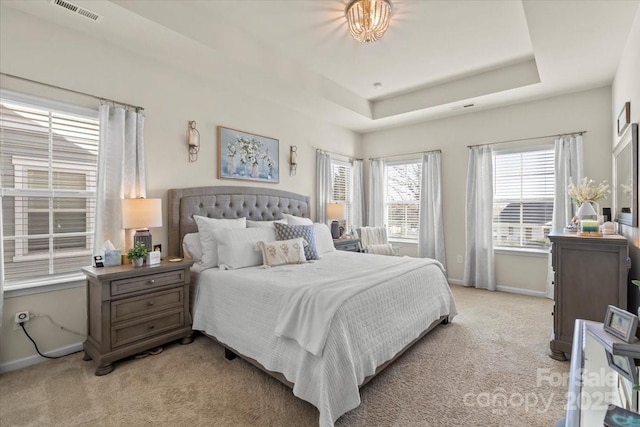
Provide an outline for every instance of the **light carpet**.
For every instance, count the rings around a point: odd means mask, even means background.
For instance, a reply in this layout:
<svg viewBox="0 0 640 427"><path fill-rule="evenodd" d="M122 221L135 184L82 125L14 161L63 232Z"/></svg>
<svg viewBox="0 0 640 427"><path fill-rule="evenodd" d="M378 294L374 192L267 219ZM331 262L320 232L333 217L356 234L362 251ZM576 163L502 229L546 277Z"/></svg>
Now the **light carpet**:
<svg viewBox="0 0 640 427"><path fill-rule="evenodd" d="M437 327L361 390L362 405L339 418L335 426L553 426L564 414L567 384L556 380L569 372L569 364L548 358L552 318L552 300L452 286L460 314L450 324ZM227 361L221 346L200 335L189 345L169 344L160 354L138 359L132 358L116 363L114 372L100 378L94 375L95 363L83 361L81 352L0 376L0 422L1 426L136 426L140 425L203 426L318 426L318 413L312 405L294 397L291 390L241 359Z"/></svg>

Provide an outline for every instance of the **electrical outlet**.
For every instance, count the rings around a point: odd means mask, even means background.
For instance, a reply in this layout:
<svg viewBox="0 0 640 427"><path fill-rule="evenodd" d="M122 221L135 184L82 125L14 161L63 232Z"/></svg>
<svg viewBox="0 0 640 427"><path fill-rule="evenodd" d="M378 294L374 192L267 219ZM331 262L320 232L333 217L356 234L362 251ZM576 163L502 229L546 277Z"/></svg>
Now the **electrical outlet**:
<svg viewBox="0 0 640 427"><path fill-rule="evenodd" d="M457 263L461 264L463 263L463 259L462 255L458 255L457 258Z"/></svg>
<svg viewBox="0 0 640 427"><path fill-rule="evenodd" d="M17 312L15 315L15 323L18 323L25 322L29 321L30 316L28 311L23 311L21 312Z"/></svg>
<svg viewBox="0 0 640 427"><path fill-rule="evenodd" d="M24 323L24 327L28 329L29 323L29 321L31 317L29 312L27 311L20 311L22 312L18 312L15 314L14 323L14 330L22 330L22 328L19 323Z"/></svg>

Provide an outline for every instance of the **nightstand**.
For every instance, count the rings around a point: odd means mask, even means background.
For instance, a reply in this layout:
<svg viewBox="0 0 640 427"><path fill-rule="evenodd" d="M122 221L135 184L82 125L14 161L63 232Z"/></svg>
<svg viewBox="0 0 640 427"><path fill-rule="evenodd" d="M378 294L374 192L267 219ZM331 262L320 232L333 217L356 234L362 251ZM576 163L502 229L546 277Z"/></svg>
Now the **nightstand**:
<svg viewBox="0 0 640 427"><path fill-rule="evenodd" d="M185 344L192 342L191 320L189 307L190 271L192 261L169 262L165 260L159 264L134 268L131 264L104 268L86 267L82 269L87 278L87 298L88 336L83 346L85 353L84 360L93 360L97 362L96 376L105 375L113 370L113 362L179 339Z"/></svg>
<svg viewBox="0 0 640 427"><path fill-rule="evenodd" d="M351 239L333 239L334 246L337 250L357 252L360 252L360 239L355 238Z"/></svg>

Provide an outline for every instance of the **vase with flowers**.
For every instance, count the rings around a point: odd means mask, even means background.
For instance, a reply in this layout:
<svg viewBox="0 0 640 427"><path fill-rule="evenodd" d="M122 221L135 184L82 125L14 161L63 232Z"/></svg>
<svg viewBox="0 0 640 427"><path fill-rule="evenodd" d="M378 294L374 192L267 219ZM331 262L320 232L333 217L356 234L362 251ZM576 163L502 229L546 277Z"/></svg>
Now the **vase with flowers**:
<svg viewBox="0 0 640 427"><path fill-rule="evenodd" d="M600 206L597 201L605 197L610 193L609 186L606 181L597 184L586 177L576 185L572 182L568 185L567 193L578 207L576 216L580 223L580 231L588 233L597 233L599 225Z"/></svg>

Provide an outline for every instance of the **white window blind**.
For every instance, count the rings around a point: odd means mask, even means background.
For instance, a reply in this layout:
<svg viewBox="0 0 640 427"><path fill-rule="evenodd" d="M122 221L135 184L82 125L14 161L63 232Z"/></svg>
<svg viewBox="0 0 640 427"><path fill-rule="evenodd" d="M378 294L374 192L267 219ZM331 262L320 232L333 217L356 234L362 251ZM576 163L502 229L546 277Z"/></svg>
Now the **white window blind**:
<svg viewBox="0 0 640 427"><path fill-rule="evenodd" d="M353 223L352 218L353 213L352 206L352 196L353 192L352 181L353 169L350 163L333 160L331 162L333 191L332 198L332 202L344 203L345 207L345 219L339 221L339 224L344 227L346 232L349 233Z"/></svg>
<svg viewBox="0 0 640 427"><path fill-rule="evenodd" d="M0 98L0 190L2 205L2 264L6 289L22 283L45 277L79 273L80 267L91 264L95 215L96 177L99 131L98 111L78 114L76 107L71 106L66 110L60 103L53 107L44 99L39 106L37 98L27 103L3 94Z"/></svg>
<svg viewBox="0 0 640 427"><path fill-rule="evenodd" d="M385 222L387 226L389 237L413 239L418 239L420 190L421 178L421 163L414 161L413 162L398 164L394 163L386 165L385 189Z"/></svg>
<svg viewBox="0 0 640 427"><path fill-rule="evenodd" d="M494 246L498 247L535 248L545 248L549 245L547 237L551 227L553 207L555 179L554 166L554 151L552 147L546 147L523 151L494 152L494 197L493 226Z"/></svg>

